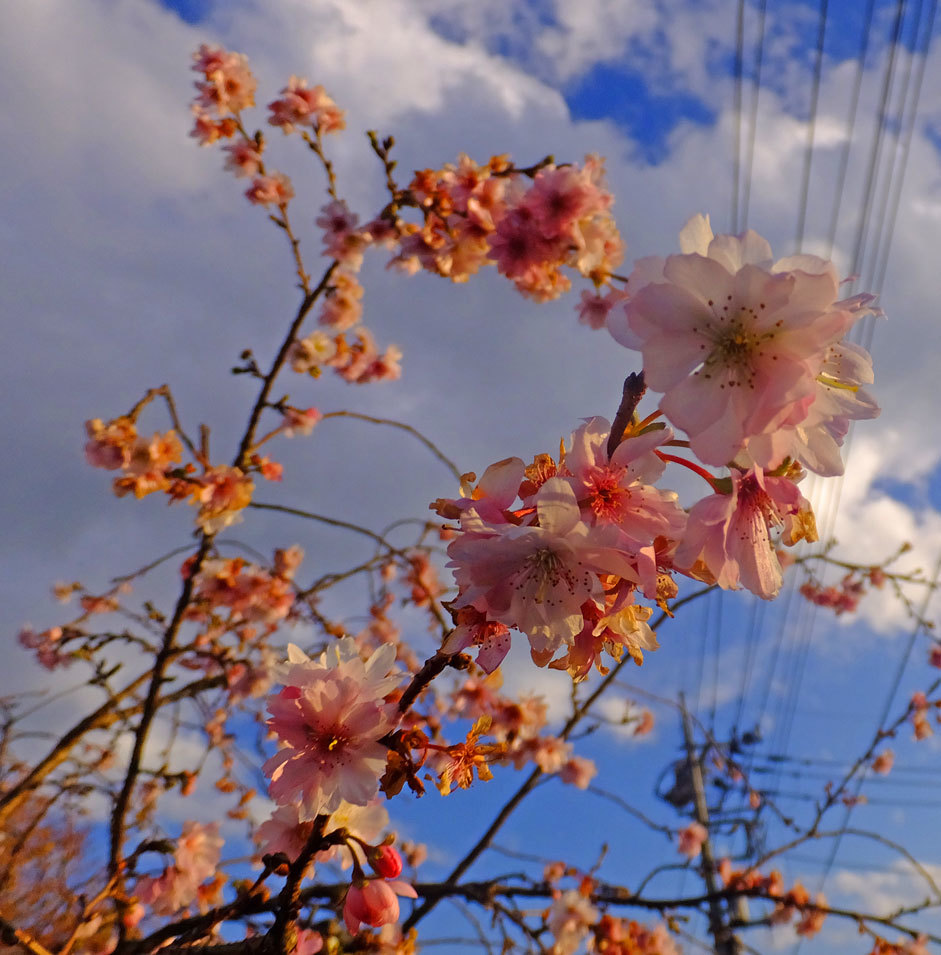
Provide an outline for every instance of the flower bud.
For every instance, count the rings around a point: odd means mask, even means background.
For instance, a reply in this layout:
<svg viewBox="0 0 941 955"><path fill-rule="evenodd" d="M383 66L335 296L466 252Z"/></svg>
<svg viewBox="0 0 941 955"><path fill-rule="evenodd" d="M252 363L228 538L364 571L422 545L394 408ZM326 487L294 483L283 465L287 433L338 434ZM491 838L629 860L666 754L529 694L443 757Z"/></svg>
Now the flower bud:
<svg viewBox="0 0 941 955"><path fill-rule="evenodd" d="M390 845L383 844L369 850L367 858L371 867L378 875L388 879L396 879L401 874L403 867L403 860L397 849Z"/></svg>

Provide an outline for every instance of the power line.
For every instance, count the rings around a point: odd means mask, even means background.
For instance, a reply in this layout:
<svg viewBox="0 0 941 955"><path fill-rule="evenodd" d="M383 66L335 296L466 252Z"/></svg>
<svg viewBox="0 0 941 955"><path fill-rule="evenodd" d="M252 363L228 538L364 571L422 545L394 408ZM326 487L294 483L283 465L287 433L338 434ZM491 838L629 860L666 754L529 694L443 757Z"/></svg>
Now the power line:
<svg viewBox="0 0 941 955"><path fill-rule="evenodd" d="M800 195L800 202L795 245L799 253L802 248L808 200L819 96L828 8L828 0L820 0L815 63L812 84L808 136L804 157Z"/></svg>
<svg viewBox="0 0 941 955"><path fill-rule="evenodd" d="M890 220L880 262L876 271L875 288L881 290L886 274L894 233L904 180L914 132L918 104L920 99L931 40L933 34L939 0L933 0L930 10L923 40L917 52L918 61L912 109L909 114L909 121L903 139L901 170L897 183L897 187L890 204Z"/></svg>
<svg viewBox="0 0 941 955"><path fill-rule="evenodd" d="M827 257L831 257L833 252L841 207L852 140L853 138L864 69L873 17L875 0L867 0L867 4L857 61L857 65L848 115L846 132L840 156L840 163L836 179L836 192L831 213Z"/></svg>
<svg viewBox="0 0 941 955"><path fill-rule="evenodd" d="M747 229L748 225L752 174L756 137L759 98L760 94L766 24L767 0L760 0L758 38L755 57L749 125L749 134L742 204L742 215L741 228Z"/></svg>
<svg viewBox="0 0 941 955"><path fill-rule="evenodd" d="M736 50L734 64L734 102L735 124L731 223L731 231L735 233L739 232L739 202L741 163L742 115L742 83L743 65L745 0L739 0L736 21Z"/></svg>

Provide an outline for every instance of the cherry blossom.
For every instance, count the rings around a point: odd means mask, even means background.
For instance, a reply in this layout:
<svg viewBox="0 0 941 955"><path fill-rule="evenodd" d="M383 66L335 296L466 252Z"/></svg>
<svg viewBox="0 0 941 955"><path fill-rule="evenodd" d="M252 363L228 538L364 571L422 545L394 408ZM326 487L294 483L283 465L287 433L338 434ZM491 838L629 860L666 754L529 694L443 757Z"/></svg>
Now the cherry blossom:
<svg viewBox="0 0 941 955"><path fill-rule="evenodd" d="M766 475L760 467L747 472L733 471L730 494L717 493L698 502L690 511L686 534L675 554L675 566L692 570L699 561L710 577L725 590L743 586L764 599L775 597L782 583L782 571L770 539L770 528L784 525L786 517L798 514L807 505L796 485L788 479Z"/></svg>
<svg viewBox="0 0 941 955"><path fill-rule="evenodd" d="M679 832L678 849L679 852L691 859L695 858L700 855L703 843L708 839L708 832L704 826L698 822L694 822Z"/></svg>
<svg viewBox="0 0 941 955"><path fill-rule="evenodd" d="M294 196L294 191L290 180L285 174L276 172L268 175L256 175L245 195L251 203L258 205L268 205L275 204L281 206L286 205Z"/></svg>
<svg viewBox="0 0 941 955"><path fill-rule="evenodd" d="M682 254L641 262L630 278L631 299L608 317L608 328L617 341L643 352L647 384L664 395L660 406L670 421L689 435L691 448L702 461L719 466L731 461L751 442L752 461L767 468L781 464L780 447L758 440L783 428L793 429L806 420L818 398L817 380L831 351L868 307L861 299L838 301L839 282L832 264L811 255L794 256L774 262L769 244L752 230L740 236L714 235L705 216L692 218L681 234ZM821 423L834 417L820 409Z"/></svg>
<svg viewBox="0 0 941 955"><path fill-rule="evenodd" d="M193 70L203 74L206 80L195 83L198 92L197 105L206 110L211 110L220 116L236 113L254 105L254 94L257 83L249 68L244 55L227 51L218 47L210 47L203 43L194 56Z"/></svg>
<svg viewBox="0 0 941 955"><path fill-rule="evenodd" d="M218 835L218 823L204 825L194 822L188 822L184 824L172 865L167 867L159 878L145 876L138 880L135 893L156 914L171 915L185 908L198 899L200 886L215 872L224 840Z"/></svg>
<svg viewBox="0 0 941 955"><path fill-rule="evenodd" d="M317 661L310 660L296 647L290 647L288 662L280 667L276 675L285 688L269 700L269 726L282 745L282 749L264 763L264 771L270 778L269 794L282 806L300 800L303 821L338 809L343 800L363 807L376 795L379 777L385 766L386 749L378 740L395 727L399 714L383 700L399 681L396 675L390 675L396 654L392 646L379 647L365 663L360 657L351 638L343 638Z"/></svg>
<svg viewBox="0 0 941 955"><path fill-rule="evenodd" d="M293 132L297 126L307 126L316 128L325 133L337 132L345 128L344 113L319 85L309 88L305 79L291 76L287 86L281 90L281 98L269 104L271 115L268 120L271 125L280 127L285 134Z"/></svg>
<svg viewBox="0 0 941 955"><path fill-rule="evenodd" d="M461 593L455 602L456 607L473 606L493 620L522 631L529 639L534 653L544 655L572 642L585 625L581 607L586 600L603 598L598 572L629 578L637 576L631 564L618 547L613 528L590 527L583 522L573 490L562 478L552 478L543 485L535 497L539 525L489 524L471 507L462 517L463 534L449 545L448 552Z"/></svg>

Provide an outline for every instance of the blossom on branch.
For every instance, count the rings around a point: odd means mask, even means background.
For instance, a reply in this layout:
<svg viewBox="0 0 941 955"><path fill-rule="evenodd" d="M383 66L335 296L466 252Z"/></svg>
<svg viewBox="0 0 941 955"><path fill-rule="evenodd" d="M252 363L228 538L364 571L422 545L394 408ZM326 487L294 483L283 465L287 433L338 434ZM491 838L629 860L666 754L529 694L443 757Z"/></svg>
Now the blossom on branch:
<svg viewBox="0 0 941 955"><path fill-rule="evenodd" d="M674 555L677 567L690 569L694 576L712 580L725 589L734 589L740 585L766 600L777 595L782 582L782 570L770 538L770 528L784 526L787 519L810 507L794 483L786 478L769 476L760 467L746 472L732 471L731 494L717 493L697 502L690 511L686 535ZM697 565L707 573L705 577L695 569ZM809 539L817 539L814 533Z"/></svg>
<svg viewBox="0 0 941 955"><path fill-rule="evenodd" d="M873 312L871 295L838 301L839 281L832 263L811 255L797 255L774 262L769 244L752 230L738 236L713 234L707 217L695 216L680 233L681 255L640 260L630 278L631 299L608 316L608 329L619 343L643 353L647 384L664 395L660 407L672 423L688 433L692 450L705 464L726 465L747 449L750 463L774 469L788 456L831 474L837 467L833 452L842 439L842 422L850 417L874 417L875 406L865 393L852 401L834 400L834 392L842 388L850 392L869 380L865 351L845 344L844 337L858 319Z"/></svg>
<svg viewBox="0 0 941 955"><path fill-rule="evenodd" d="M278 669L277 678L285 688L269 700L269 726L283 747L263 764L264 773L270 777L269 795L281 805L300 802L302 822L337 810L343 801L365 807L377 793L379 777L385 768L386 748L378 741L398 723L398 712L383 699L399 682L394 672L395 652L391 645L378 648L365 663L359 656L352 638L344 638L324 653L318 662L310 659L294 646L289 649L289 661Z"/></svg>

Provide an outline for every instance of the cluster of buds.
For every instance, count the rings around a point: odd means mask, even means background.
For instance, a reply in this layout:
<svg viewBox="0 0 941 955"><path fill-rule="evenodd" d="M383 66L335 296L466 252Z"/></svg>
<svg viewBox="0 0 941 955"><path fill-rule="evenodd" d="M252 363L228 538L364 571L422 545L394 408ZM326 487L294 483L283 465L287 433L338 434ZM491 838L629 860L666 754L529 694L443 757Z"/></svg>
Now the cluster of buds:
<svg viewBox="0 0 941 955"><path fill-rule="evenodd" d="M86 422L87 442L84 449L88 463L95 467L124 472L113 483L114 493L120 497L132 492L137 499L156 492L164 492L171 502L188 499L189 503L197 508L196 523L205 534L214 534L241 519L241 511L250 503L254 487L251 477L240 468L229 466L212 466L200 456L201 474L191 461L181 466L182 446L176 431L171 430L163 434L156 433L149 440L138 436L134 415L121 416L104 424L99 418ZM262 460L257 458L251 466L263 473ZM154 396L152 391L137 407L137 411Z"/></svg>
<svg viewBox="0 0 941 955"><path fill-rule="evenodd" d="M912 697L909 706L910 716L914 730L915 740L923 740L933 735L933 729L928 717L929 713L933 708L936 712L936 720L941 722L941 716L937 711L941 710L941 701L929 701L924 692L915 692Z"/></svg>
<svg viewBox="0 0 941 955"><path fill-rule="evenodd" d="M365 874L360 864L354 859L352 882L347 892L343 908L343 917L348 930L356 935L364 925L374 928L396 923L399 917L399 896L418 898L415 890L410 884L399 880L403 867L402 857L395 847L387 842L376 846L363 845L368 863L375 875L371 877Z"/></svg>
<svg viewBox="0 0 941 955"><path fill-rule="evenodd" d="M852 571L846 574L837 586L832 585L824 586L812 580L805 581L799 589L802 596L815 605L832 609L836 616L849 612L854 612L870 587L881 588L886 580L886 573L879 567L874 567L862 572Z"/></svg>
<svg viewBox="0 0 941 955"><path fill-rule="evenodd" d="M827 898L820 892L812 899L807 889L797 880L789 890L785 889L781 873L776 870L765 876L754 870L733 870L729 858L723 858L717 870L726 887L734 889L745 894L749 893L773 899L776 904L769 918L770 925L787 924L799 912L800 918L794 929L799 936L811 937L819 932L826 916Z"/></svg>

